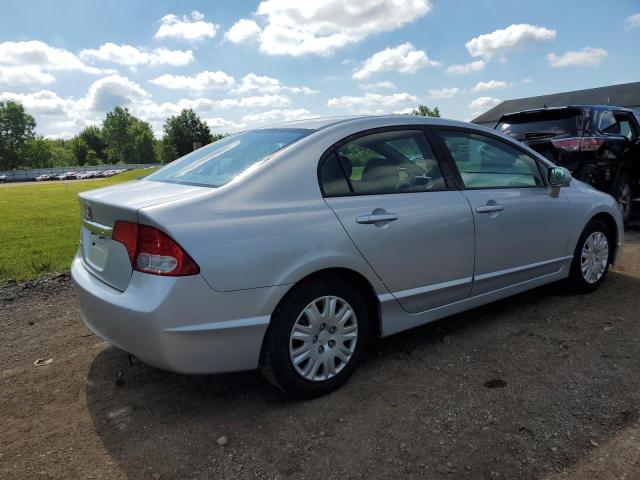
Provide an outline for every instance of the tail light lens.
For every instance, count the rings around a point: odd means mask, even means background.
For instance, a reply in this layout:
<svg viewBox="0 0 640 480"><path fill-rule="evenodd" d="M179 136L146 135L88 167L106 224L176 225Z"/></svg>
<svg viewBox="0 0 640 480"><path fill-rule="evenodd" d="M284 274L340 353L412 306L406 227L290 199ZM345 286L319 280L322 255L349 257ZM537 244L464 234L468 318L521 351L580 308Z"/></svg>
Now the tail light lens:
<svg viewBox="0 0 640 480"><path fill-rule="evenodd" d="M199 267L179 245L165 233L154 227L121 221L115 223L112 239L124 245L127 251L134 270L146 273L165 276L180 276L193 275L199 273Z"/></svg>
<svg viewBox="0 0 640 480"><path fill-rule="evenodd" d="M561 139L551 140L551 141L555 148L567 151L595 151L599 149L605 141L604 137L571 137Z"/></svg>

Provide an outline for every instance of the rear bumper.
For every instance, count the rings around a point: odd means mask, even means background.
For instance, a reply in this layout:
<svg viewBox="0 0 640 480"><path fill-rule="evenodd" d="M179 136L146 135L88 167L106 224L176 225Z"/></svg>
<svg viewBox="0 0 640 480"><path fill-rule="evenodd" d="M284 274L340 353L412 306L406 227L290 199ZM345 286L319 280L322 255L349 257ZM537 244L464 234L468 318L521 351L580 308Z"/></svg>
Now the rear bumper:
<svg viewBox="0 0 640 480"><path fill-rule="evenodd" d="M189 374L228 372L257 368L263 337L269 322L271 313L288 287L280 286L224 293L213 291L200 275L184 277L163 277L133 272L130 284L124 292L114 289L92 275L85 267L81 258L76 256L72 264L71 273L79 300L82 319L91 331L108 342L151 365L162 369Z"/></svg>

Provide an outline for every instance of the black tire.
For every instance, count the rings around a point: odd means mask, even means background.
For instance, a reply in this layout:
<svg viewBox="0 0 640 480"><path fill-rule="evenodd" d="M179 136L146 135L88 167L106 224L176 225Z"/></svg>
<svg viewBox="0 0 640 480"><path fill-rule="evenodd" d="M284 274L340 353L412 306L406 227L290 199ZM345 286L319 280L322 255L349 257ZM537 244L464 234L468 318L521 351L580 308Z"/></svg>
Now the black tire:
<svg viewBox="0 0 640 480"><path fill-rule="evenodd" d="M356 286L347 282L338 276L330 275L319 275L294 288L283 300L274 312L263 342L260 360L260 371L268 381L289 395L308 398L318 397L334 391L347 381L364 357L370 337L372 317L364 296ZM347 302L354 313L357 326L357 338L354 350L348 362L333 377L323 380L308 380L296 371L289 353L291 331L302 312L314 300L327 296L335 296Z"/></svg>
<svg viewBox="0 0 640 480"><path fill-rule="evenodd" d="M576 246L570 270L570 274L566 282L567 285L572 292L581 294L588 293L595 291L605 279L612 261L615 246L614 241L614 236L606 224L601 221L593 218L586 226L579 239ZM582 252L589 237L596 232L600 232L606 237L608 244L608 255L606 265L600 278L592 282L587 281L582 272Z"/></svg>
<svg viewBox="0 0 640 480"><path fill-rule="evenodd" d="M616 180L614 187L614 196L620 207L624 223L626 223L632 218L633 212L633 199L634 197L633 184L630 177L623 173L621 173Z"/></svg>

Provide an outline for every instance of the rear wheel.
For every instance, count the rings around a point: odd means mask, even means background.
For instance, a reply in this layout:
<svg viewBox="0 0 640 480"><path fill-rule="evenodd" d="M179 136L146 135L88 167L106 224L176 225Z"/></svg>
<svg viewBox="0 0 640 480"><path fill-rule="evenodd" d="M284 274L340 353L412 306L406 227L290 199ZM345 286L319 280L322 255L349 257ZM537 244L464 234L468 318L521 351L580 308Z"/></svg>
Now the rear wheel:
<svg viewBox="0 0 640 480"><path fill-rule="evenodd" d="M588 293L596 290L606 277L612 257L613 248L612 235L607 226L599 220L594 219L589 222L582 233L575 249L569 277L567 281L570 288L577 293Z"/></svg>
<svg viewBox="0 0 640 480"><path fill-rule="evenodd" d="M633 211L633 188L631 180L627 175L621 174L617 180L615 186L615 197L618 203L625 224L631 218Z"/></svg>
<svg viewBox="0 0 640 480"><path fill-rule="evenodd" d="M363 296L357 288L338 277L323 275L301 285L289 294L274 313L263 343L260 366L261 372L271 383L291 395L306 397L315 397L329 393L343 384L351 375L363 358L369 334L369 312Z"/></svg>

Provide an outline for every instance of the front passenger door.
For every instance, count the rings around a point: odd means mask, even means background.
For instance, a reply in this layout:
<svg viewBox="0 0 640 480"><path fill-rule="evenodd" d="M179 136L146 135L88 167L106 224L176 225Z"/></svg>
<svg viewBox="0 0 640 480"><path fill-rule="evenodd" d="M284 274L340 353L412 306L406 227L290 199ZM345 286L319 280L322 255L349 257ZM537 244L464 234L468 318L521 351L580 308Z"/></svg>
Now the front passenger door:
<svg viewBox="0 0 640 480"><path fill-rule="evenodd" d="M550 196L537 160L525 152L499 138L464 129L440 129L440 135L459 173L459 181L462 192L469 202L475 219L475 268L472 295L478 295L559 272L571 255L567 225L571 223L568 199L562 190L557 198Z"/></svg>

